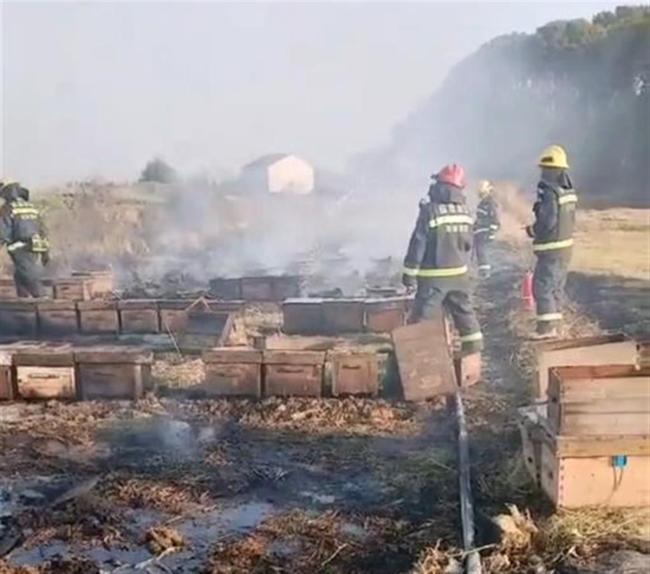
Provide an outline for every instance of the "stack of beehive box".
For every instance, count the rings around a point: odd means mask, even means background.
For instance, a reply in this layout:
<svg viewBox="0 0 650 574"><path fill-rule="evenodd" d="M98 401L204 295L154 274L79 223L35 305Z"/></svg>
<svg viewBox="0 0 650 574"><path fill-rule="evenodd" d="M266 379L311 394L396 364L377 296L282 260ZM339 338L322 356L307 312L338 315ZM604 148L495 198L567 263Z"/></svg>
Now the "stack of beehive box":
<svg viewBox="0 0 650 574"><path fill-rule="evenodd" d="M153 353L144 347L96 346L75 348L68 344L35 343L17 343L0 347L0 400L33 399L58 399L69 400L82 399L86 400L108 398L139 399L151 385L150 369L153 362Z"/></svg>
<svg viewBox="0 0 650 574"><path fill-rule="evenodd" d="M379 387L379 354L370 352L321 351L280 349L263 351L247 348L229 347L207 351L202 354L207 374L201 390L216 396L247 396L259 398L265 396L298 396L309 397L355 395L376 395Z"/></svg>
<svg viewBox="0 0 650 574"><path fill-rule="evenodd" d="M559 507L577 507L597 505L616 506L650 506L650 370L639 363L646 347L620 336L552 342L538 347L537 404L520 410L520 423L526 467L550 499Z"/></svg>

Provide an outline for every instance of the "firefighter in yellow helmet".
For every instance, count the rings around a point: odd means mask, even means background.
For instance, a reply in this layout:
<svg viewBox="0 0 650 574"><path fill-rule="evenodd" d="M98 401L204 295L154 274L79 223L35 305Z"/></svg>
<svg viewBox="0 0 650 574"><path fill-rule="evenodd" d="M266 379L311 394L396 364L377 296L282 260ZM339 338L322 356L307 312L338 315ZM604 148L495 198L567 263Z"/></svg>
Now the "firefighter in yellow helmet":
<svg viewBox="0 0 650 574"><path fill-rule="evenodd" d="M572 250L575 221L575 212L578 199L568 173L569 166L566 152L560 145L552 145L543 150L537 165L541 168L541 176L537 191L537 199L533 208L536 222L526 228L528 234L533 240L533 250L537 259L533 279L533 292L536 302L537 329L534 338L539 339L552 338L558 336L557 327L562 319L561 309L566 279Z"/></svg>
<svg viewBox="0 0 650 574"><path fill-rule="evenodd" d="M479 182L477 191L480 200L477 206L475 220L473 228L474 248L478 266L479 275L485 278L489 277L491 270L490 256L488 245L494 240L496 233L500 227L500 223L498 213L498 207L492 193L494 188L491 182L487 180L483 180Z"/></svg>
<svg viewBox="0 0 650 574"><path fill-rule="evenodd" d="M0 246L6 247L14 265L14 279L17 293L19 297L43 297L42 274L41 262L46 266L49 261L49 246L40 212L29 200L29 191L16 182L8 181L1 181L0 186L0 196L5 202L0 209Z"/></svg>

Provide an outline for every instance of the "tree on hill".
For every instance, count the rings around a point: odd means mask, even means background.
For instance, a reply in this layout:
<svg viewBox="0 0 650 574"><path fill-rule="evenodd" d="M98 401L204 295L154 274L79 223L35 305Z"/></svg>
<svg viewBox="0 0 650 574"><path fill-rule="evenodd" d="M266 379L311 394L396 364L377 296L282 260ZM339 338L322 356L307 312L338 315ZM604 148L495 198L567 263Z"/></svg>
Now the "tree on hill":
<svg viewBox="0 0 650 574"><path fill-rule="evenodd" d="M172 167L160 157L155 157L147 163L141 174L139 181L143 182L172 183L178 181L178 176L176 170Z"/></svg>

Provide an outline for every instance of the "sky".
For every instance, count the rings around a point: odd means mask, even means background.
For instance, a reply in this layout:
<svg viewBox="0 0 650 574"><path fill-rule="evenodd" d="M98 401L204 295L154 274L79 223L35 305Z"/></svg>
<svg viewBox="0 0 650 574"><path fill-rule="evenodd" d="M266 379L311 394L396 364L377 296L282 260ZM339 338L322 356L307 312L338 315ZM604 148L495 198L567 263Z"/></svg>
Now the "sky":
<svg viewBox="0 0 650 574"><path fill-rule="evenodd" d="M73 179L98 178L115 181L135 180L147 160L158 154L184 173L208 172L219 179L236 173L241 165L267 152L293 152L326 169L340 171L351 156L386 143L394 126L438 87L451 66L495 36L512 32L530 32L551 20L585 17L617 5L613 2L321 2L78 2L0 1L1 116L0 175L35 185L59 183Z"/></svg>

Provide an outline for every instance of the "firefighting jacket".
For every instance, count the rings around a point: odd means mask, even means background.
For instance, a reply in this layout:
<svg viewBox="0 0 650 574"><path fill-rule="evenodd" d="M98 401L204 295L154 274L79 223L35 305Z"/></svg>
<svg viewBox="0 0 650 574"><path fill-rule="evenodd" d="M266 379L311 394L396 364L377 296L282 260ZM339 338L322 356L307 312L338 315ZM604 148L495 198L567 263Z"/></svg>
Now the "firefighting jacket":
<svg viewBox="0 0 650 574"><path fill-rule="evenodd" d="M0 209L0 245L6 245L7 251L11 253L20 249L26 249L33 252L48 252L48 243L40 212L33 203L24 199L23 189L16 185L7 195L5 204Z"/></svg>
<svg viewBox="0 0 650 574"><path fill-rule="evenodd" d="M404 262L404 274L411 277L426 278L460 277L467 273L469 256L472 246L472 228L473 220L466 205L462 191L452 186L436 183L429 190L429 200L421 202L419 213Z"/></svg>
<svg viewBox="0 0 650 574"><path fill-rule="evenodd" d="M481 238L487 238L492 239L500 227L497 204L491 196L487 196L480 201L476 210L476 219L474 225L473 232L475 236L481 236Z"/></svg>
<svg viewBox="0 0 650 574"><path fill-rule="evenodd" d="M566 187L558 185L552 185L544 181L539 182L537 200L534 205L533 210L535 217L535 221L532 227L533 245L533 251L538 254L549 252L556 252L570 248L573 244L573 237L575 222L575 211L578 198L570 184Z"/></svg>

